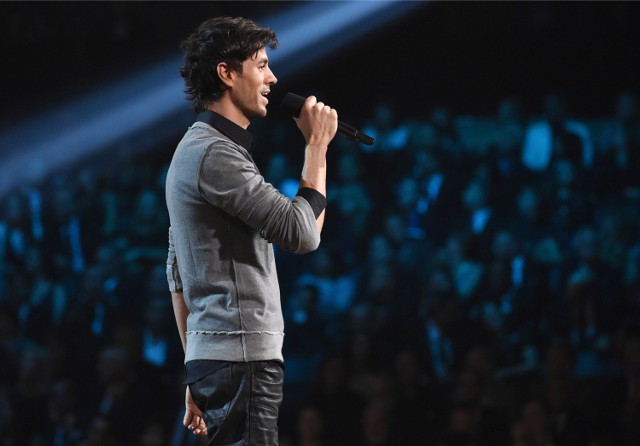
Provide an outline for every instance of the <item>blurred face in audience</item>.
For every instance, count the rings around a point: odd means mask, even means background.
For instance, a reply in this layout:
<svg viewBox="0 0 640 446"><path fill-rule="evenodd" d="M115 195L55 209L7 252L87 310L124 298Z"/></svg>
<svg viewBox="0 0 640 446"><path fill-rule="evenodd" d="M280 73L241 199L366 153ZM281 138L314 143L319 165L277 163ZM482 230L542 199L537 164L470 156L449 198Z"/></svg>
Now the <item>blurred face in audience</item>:
<svg viewBox="0 0 640 446"><path fill-rule="evenodd" d="M18 195L10 195L8 198L7 203L5 207L4 212L7 222L17 224L24 220L26 216L26 207Z"/></svg>
<svg viewBox="0 0 640 446"><path fill-rule="evenodd" d="M479 181L472 181L465 190L463 194L463 202L466 208L470 210L475 210L480 209L486 205L486 187Z"/></svg>
<svg viewBox="0 0 640 446"><path fill-rule="evenodd" d="M517 195L517 207L519 214L525 217L530 218L537 216L538 204L538 197L534 189L530 187L526 187Z"/></svg>
<svg viewBox="0 0 640 446"><path fill-rule="evenodd" d="M153 191L149 190L144 190L139 194L137 201L136 210L136 214L141 218L146 220L149 219L154 219L158 215L159 205L159 200L157 196Z"/></svg>
<svg viewBox="0 0 640 446"><path fill-rule="evenodd" d="M345 216L354 216L363 215L368 212L370 207L369 198L362 184L356 183L352 183L340 188L340 192L337 198L337 202L340 212Z"/></svg>
<svg viewBox="0 0 640 446"><path fill-rule="evenodd" d="M399 214L393 214L389 215L385 221L385 233L389 238L389 239L395 243L402 243L405 239L407 230L407 226L404 220Z"/></svg>
<svg viewBox="0 0 640 446"><path fill-rule="evenodd" d="M338 174L339 178L343 181L351 181L355 180L360 177L361 172L361 168L359 160L356 155L350 152L345 152L338 158Z"/></svg>
<svg viewBox="0 0 640 446"><path fill-rule="evenodd" d="M573 184L575 177L575 169L573 165L570 161L564 160L557 160L554 165L554 172L556 181L559 186L569 186Z"/></svg>
<svg viewBox="0 0 640 446"><path fill-rule="evenodd" d="M386 411L382 408L378 406L372 406L365 410L362 427L363 431L363 435L370 444L377 444L377 442L382 442L386 441L389 434L389 417Z"/></svg>
<svg viewBox="0 0 640 446"><path fill-rule="evenodd" d="M626 121L632 118L637 114L638 110L636 98L633 94L629 92L621 93L618 99L616 105L616 117L624 121Z"/></svg>
<svg viewBox="0 0 640 446"><path fill-rule="evenodd" d="M382 262L386 262L392 259L393 251L389 242L384 236L376 236L371 239L369 247L369 259L374 263Z"/></svg>
<svg viewBox="0 0 640 446"><path fill-rule="evenodd" d="M513 235L506 231L500 231L495 235L492 246L492 250L494 255L497 259L505 260L509 260L517 254L517 246L516 241Z"/></svg>
<svg viewBox="0 0 640 446"><path fill-rule="evenodd" d="M404 177L398 185L396 194L397 196L398 205L403 209L408 210L412 209L416 204L419 198L419 185L413 178L409 177Z"/></svg>
<svg viewBox="0 0 640 446"><path fill-rule="evenodd" d="M305 408L300 413L298 420L298 425L297 427L300 438L304 440L315 440L320 439L322 432L322 420L319 411L314 408Z"/></svg>

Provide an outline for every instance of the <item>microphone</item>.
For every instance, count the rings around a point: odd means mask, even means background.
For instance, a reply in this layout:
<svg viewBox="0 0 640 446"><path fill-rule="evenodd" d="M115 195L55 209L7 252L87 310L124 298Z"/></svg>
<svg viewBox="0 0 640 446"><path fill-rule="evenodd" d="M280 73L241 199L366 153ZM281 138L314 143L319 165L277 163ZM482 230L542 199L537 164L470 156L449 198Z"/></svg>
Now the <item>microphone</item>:
<svg viewBox="0 0 640 446"><path fill-rule="evenodd" d="M338 127L337 132L346 137L354 141L358 141L367 145L372 145L375 141L375 139L359 131L352 126L338 120ZM282 108L287 112L294 117L299 117L301 110L306 98L289 92L285 96L282 102Z"/></svg>

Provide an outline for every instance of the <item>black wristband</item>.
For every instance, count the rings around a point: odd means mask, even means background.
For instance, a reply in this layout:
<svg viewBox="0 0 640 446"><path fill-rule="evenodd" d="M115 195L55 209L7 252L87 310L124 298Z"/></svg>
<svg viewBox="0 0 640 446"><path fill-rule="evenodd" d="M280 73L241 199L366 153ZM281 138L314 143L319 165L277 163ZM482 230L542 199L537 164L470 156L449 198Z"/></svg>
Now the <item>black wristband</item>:
<svg viewBox="0 0 640 446"><path fill-rule="evenodd" d="M316 190L311 188L303 187L298 190L297 195L305 199L310 205L313 211L316 220L322 212L327 206L327 202L326 198L323 194Z"/></svg>

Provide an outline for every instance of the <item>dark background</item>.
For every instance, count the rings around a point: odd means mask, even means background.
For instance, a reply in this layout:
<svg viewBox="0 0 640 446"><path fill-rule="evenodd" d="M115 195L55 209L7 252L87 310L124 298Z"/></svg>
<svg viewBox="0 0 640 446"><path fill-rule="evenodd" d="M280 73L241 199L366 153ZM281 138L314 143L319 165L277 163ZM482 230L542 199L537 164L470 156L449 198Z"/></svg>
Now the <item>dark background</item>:
<svg viewBox="0 0 640 446"><path fill-rule="evenodd" d="M269 117L249 127L259 138L255 159L268 180L285 172L296 185L302 156L300 135L276 105L285 92L314 93L338 109L343 120L360 126L369 122L379 104L389 103L399 130L423 131L396 152L380 144L371 153L337 138L328 157L330 198L321 250L302 258L276 250L287 328L284 354L288 364L281 433L297 446L299 416L308 404L322 415L324 434L338 438L349 429L344 445L374 444L352 441L385 423L396 423L389 432L416 435L429 442L388 440L384 445L420 444L450 446L465 444L454 428L459 417L485 417L468 431L477 446L520 446L511 435L529 421L526 410L544 400L544 428L557 434L546 442L562 446L639 444L640 398L629 391L628 375L640 376L640 180L640 120L637 113L624 119L614 108L622 91L639 92L640 6L634 2L457 2L416 2L412 12L339 49L290 76L279 75L286 67L272 66L280 81L272 93ZM180 423L183 412L182 356L164 277L167 217L162 177L185 128L150 144L151 151L136 147L165 123L106 148L92 162L83 158L34 184L24 182L1 201L0 222L26 241L21 253L4 236L0 261L0 410L0 446L52 444L61 431L70 438L56 445L194 445ZM0 38L3 48L0 132L9 131L28 119L82 98L180 53L178 44L208 17L239 14L259 21L300 4L296 2L227 2L4 2L0 4ZM539 171L527 171L521 159L525 131L541 116L544 97L553 93L567 98L569 119L591 126L596 160L588 167L577 155ZM516 232L528 282L514 286L508 273L513 265L488 248L489 234L467 243L469 209L461 204L469 185L485 187L500 219L492 229ZM294 306L306 298L297 285L307 272L321 283L353 283L355 297L339 317L313 314L319 309L307 303L308 323L296 329ZM428 154L437 158L449 183L442 211L421 221L416 202L406 205L400 184L414 184L418 199L425 196ZM470 300L437 287L448 284L460 258L480 264L488 272ZM440 318L455 355L444 374L437 374L425 327ZM387 216L428 234L394 242L386 270L378 268L372 248L390 237ZM502 279L521 305L495 333L485 327L484 304L504 297ZM594 267L597 286L569 286L584 264L583 244L604 242ZM142 356L142 330L156 329L169 352L163 364L153 364ZM591 338L572 325L573 312L584 310L593 298L598 303L602 324ZM119 406L109 406L114 364L136 378ZM527 186L535 190L540 222L522 217L516 198ZM69 233L79 226L87 267L75 270ZM534 248L545 235L562 255L547 268ZM392 399L391 419L360 425L373 407ZM524 109L499 124L498 106L510 97ZM64 290L63 319L52 318L55 293L38 294L39 288ZM407 395L392 391L413 367L415 380ZM290 171L269 167L279 150L289 157ZM22 147L0 147L0 161L9 160ZM96 330L91 323L104 306L104 329ZM45 231L37 239L33 226L41 216ZM439 106L449 118L444 124L432 114ZM390 275L393 289L375 288ZM140 438L148 432L160 433L155 442ZM565 134L567 147L574 148L576 138ZM492 432L504 439L500 442L482 437ZM273 123L286 118L286 133ZM356 394L345 383L360 382ZM566 400L548 402L565 391ZM576 176L566 183L566 168ZM471 365L468 355L480 352Z"/></svg>
<svg viewBox="0 0 640 446"><path fill-rule="evenodd" d="M410 14L343 48L295 75L295 79L281 79L281 90L322 89L336 106L356 114L382 99L395 105L399 112L413 115L420 114L436 105L447 105L453 112L468 114L492 114L500 98L515 95L531 110L539 109L541 93L560 90L567 95L571 108L586 114L610 113L612 96L623 88L635 88L639 78L640 10L636 2L424 2ZM295 2L3 2L0 29L4 50L3 115L9 121L37 112L169 55L178 54L178 43L206 18L218 15L244 15L258 20L293 6Z"/></svg>

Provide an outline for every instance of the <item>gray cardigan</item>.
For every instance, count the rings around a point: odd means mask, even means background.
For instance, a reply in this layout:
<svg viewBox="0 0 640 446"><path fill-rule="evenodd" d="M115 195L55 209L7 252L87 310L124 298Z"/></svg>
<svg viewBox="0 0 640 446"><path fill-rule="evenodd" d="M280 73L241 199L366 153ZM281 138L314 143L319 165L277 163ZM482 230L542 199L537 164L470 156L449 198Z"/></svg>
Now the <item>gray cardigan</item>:
<svg viewBox="0 0 640 446"><path fill-rule="evenodd" d="M171 292L182 292L190 313L187 319L185 362L198 359L234 361L283 360L282 353L284 326L272 242L290 251L303 253L315 250L321 242L314 212L308 201L300 195L290 199L280 193L261 176L249 152L207 123L197 122L190 127L177 147L167 174L166 199L170 220L167 272Z"/></svg>

